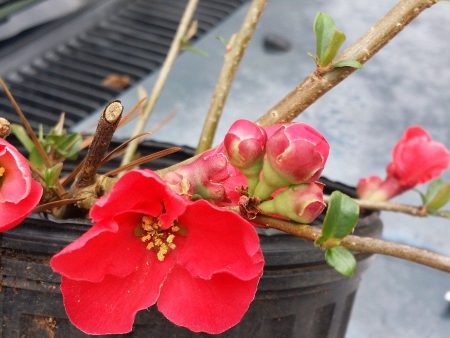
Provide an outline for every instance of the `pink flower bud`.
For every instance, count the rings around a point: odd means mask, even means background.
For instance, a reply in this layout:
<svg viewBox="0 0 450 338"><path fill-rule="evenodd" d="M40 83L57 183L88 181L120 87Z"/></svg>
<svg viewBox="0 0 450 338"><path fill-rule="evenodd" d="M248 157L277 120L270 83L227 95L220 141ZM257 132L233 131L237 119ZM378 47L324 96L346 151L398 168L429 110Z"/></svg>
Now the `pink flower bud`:
<svg viewBox="0 0 450 338"><path fill-rule="evenodd" d="M400 140L395 145L392 156L392 160L387 167L387 176L385 180L374 176L362 179L358 183L357 193L360 198L375 201L385 201L401 193L414 187L418 184L423 183L438 177L450 166L450 153L446 147L442 144L432 140L428 133L422 127L414 126L407 129Z"/></svg>
<svg viewBox="0 0 450 338"><path fill-rule="evenodd" d="M231 164L237 168L247 177L248 189L249 193L252 194L257 183L262 166L262 160L264 156L267 137L264 129L260 127L256 124L250 121L241 119L235 122L231 127L224 139L223 146L225 152Z"/></svg>
<svg viewBox="0 0 450 338"><path fill-rule="evenodd" d="M293 184L307 183L316 181L320 176L323 169L329 153L329 145L325 138L316 130L307 124L301 123L292 123L279 126L275 131L273 126L270 131L273 135L269 137L266 146L266 156L263 167L263 176L255 191L255 195L263 199L267 198L275 189Z"/></svg>
<svg viewBox="0 0 450 338"><path fill-rule="evenodd" d="M173 190L178 193L193 198L199 197L207 199L217 204L222 204L227 203L238 198L238 194L235 190L234 184L242 182L241 177L237 178L236 170L230 165L225 155L216 149L206 152L197 159L190 163L179 168L176 171L165 174L164 179Z"/></svg>
<svg viewBox="0 0 450 338"><path fill-rule="evenodd" d="M264 154L266 141L267 139L264 129L260 127L256 124L250 121L241 119L234 122L224 139L224 147L228 158L231 164L240 169L243 169L251 167L262 160Z"/></svg>
<svg viewBox="0 0 450 338"><path fill-rule="evenodd" d="M29 215L39 202L43 191L42 186L32 178L31 171L27 161L18 151L15 147L10 144L4 139L0 138L0 231L5 231L17 225Z"/></svg>
<svg viewBox="0 0 450 338"><path fill-rule="evenodd" d="M297 184L305 182L312 182L318 179L323 169L329 153L329 145L325 138L316 130L307 124L301 123L293 123L281 126L267 142L267 158L273 169L283 178L291 184Z"/></svg>
<svg viewBox="0 0 450 338"><path fill-rule="evenodd" d="M325 208L325 204L323 201L323 184L319 182L314 182L307 184L302 184L295 186L289 188L276 195L274 199L263 202L258 207L261 211L267 214L277 214L300 223L310 223L320 215Z"/></svg>

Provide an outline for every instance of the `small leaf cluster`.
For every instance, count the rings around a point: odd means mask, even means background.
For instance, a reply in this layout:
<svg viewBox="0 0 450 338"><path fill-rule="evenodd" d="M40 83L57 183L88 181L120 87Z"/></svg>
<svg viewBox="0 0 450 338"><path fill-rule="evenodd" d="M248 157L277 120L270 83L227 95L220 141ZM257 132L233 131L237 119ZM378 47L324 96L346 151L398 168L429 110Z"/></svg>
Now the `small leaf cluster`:
<svg viewBox="0 0 450 338"><path fill-rule="evenodd" d="M38 132L38 140L48 155L51 165L50 167L46 166L44 161L30 137L22 126L15 124L12 125L12 132L26 149L29 155L29 160L32 167L40 173L45 188L51 188L55 186L56 182L60 175L63 165L65 159L75 160L78 154L83 140L81 134L67 131L64 127L64 115L62 115L57 124L46 133L41 125Z"/></svg>
<svg viewBox="0 0 450 338"><path fill-rule="evenodd" d="M341 31L338 30L334 21L330 16L320 11L315 17L314 26L314 30L316 38L316 55L312 56L319 69L323 70L342 67L362 68L362 66L360 62L356 60L343 60L333 63L340 49L346 38L345 34Z"/></svg>
<svg viewBox="0 0 450 338"><path fill-rule="evenodd" d="M327 210L323 224L321 237L316 240L315 244L326 248L325 255L326 262L337 271L345 276L350 277L354 272L356 268L356 259L350 251L340 245L341 239L352 233L357 223L359 216L359 206L353 199L339 191L336 191L331 194Z"/></svg>

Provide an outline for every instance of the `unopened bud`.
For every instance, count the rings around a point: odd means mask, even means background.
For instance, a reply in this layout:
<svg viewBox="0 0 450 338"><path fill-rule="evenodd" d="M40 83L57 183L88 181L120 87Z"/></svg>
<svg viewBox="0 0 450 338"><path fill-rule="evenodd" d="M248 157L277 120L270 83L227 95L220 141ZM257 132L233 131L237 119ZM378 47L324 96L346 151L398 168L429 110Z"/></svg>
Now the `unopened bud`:
<svg viewBox="0 0 450 338"><path fill-rule="evenodd" d="M223 142L226 155L232 165L239 169L248 179L249 191L251 194L258 181L259 173L262 167L262 160L265 153L265 147L267 139L264 129L251 121L241 119L235 122L227 133Z"/></svg>
<svg viewBox="0 0 450 338"><path fill-rule="evenodd" d="M323 169L329 153L329 145L325 138L316 130L307 124L301 123L292 123L279 126L268 139L266 146L266 157L264 161L262 178L258 184L255 191L255 196L264 199L268 198L276 189L294 184L307 183L317 181Z"/></svg>
<svg viewBox="0 0 450 338"><path fill-rule="evenodd" d="M302 184L291 187L281 192L272 199L261 203L258 207L264 214L275 214L283 216L300 223L310 223L320 215L325 208L325 204L323 201L323 184L319 182L315 182L307 184Z"/></svg>

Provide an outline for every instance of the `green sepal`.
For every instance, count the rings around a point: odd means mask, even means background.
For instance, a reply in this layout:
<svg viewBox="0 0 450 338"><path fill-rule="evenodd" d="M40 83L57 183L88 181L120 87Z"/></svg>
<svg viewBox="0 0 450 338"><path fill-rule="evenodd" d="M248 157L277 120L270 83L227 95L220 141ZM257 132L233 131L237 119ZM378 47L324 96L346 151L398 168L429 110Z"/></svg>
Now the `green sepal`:
<svg viewBox="0 0 450 338"><path fill-rule="evenodd" d="M327 249L325 253L325 258L326 262L338 272L343 275L347 277L351 277L356 269L357 264L356 260L354 256L350 251L345 248L341 246L338 246Z"/></svg>
<svg viewBox="0 0 450 338"><path fill-rule="evenodd" d="M334 191L331 195L327 210L323 224L321 237L316 240L316 245L321 245L330 238L337 238L339 239L344 237L351 233L357 223L359 216L359 206L352 198L338 191Z"/></svg>

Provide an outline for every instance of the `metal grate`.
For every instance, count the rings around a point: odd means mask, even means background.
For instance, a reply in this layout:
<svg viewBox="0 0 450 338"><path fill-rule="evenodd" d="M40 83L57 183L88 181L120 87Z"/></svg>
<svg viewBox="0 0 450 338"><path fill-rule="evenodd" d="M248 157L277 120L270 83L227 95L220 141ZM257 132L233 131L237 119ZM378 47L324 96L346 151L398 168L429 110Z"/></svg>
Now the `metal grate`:
<svg viewBox="0 0 450 338"><path fill-rule="evenodd" d="M102 82L105 77L111 74L127 75L130 79L130 85L155 71L162 64L178 25L179 20L186 5L186 0L134 0L130 1L120 1L116 4L113 12L103 16L95 25L73 36L68 36L64 43L57 45L33 60L28 64L6 74L6 80L20 105L34 127L41 123L45 126L54 125L62 111L66 112L66 126L70 127L81 120L119 94L120 90L104 86ZM199 23L197 38L208 31L229 15L246 0L201 0L195 16ZM5 98L0 95L0 115L5 115L10 121L18 122L18 118Z"/></svg>

